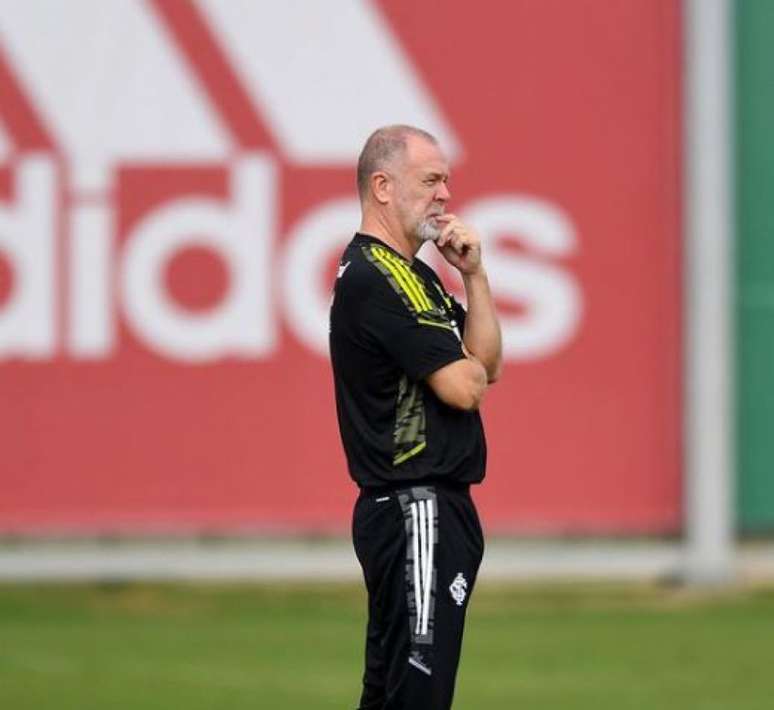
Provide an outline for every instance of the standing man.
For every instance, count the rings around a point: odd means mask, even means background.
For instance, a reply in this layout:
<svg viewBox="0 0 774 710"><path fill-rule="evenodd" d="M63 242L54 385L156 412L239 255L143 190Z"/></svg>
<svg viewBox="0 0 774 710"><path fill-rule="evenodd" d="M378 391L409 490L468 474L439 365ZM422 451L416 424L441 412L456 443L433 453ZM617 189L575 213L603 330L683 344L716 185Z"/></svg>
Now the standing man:
<svg viewBox="0 0 774 710"><path fill-rule="evenodd" d="M481 482L485 472L486 445L478 408L489 383L496 381L501 367L501 335L476 233L451 214L447 214L449 165L434 136L414 127L398 125L378 129L368 139L359 157L357 180L363 215L360 228L341 258L332 306L330 340L339 426L351 476L361 489L353 514L353 540L368 591L368 619L361 710L446 710L451 707L467 606L483 553L483 535L468 486ZM435 272L415 255L426 241L433 241L445 260L460 272L467 296L467 313L446 290Z"/></svg>

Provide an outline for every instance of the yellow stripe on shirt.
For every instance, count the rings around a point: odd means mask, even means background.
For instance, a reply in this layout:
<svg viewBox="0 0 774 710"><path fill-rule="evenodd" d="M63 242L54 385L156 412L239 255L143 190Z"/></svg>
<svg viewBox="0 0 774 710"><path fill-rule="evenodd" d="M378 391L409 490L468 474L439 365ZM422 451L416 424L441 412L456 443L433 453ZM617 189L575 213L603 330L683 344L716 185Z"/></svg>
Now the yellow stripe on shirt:
<svg viewBox="0 0 774 710"><path fill-rule="evenodd" d="M393 277L398 286L408 298L415 312L418 313L424 310L421 302L416 295L407 279L406 275L387 258L383 250L373 246L372 251L373 256L386 268Z"/></svg>
<svg viewBox="0 0 774 710"><path fill-rule="evenodd" d="M420 311L426 311L433 310L433 306L426 294L423 286L419 278L404 262L394 255L385 251L384 256L401 271L410 285L417 301L421 304Z"/></svg>

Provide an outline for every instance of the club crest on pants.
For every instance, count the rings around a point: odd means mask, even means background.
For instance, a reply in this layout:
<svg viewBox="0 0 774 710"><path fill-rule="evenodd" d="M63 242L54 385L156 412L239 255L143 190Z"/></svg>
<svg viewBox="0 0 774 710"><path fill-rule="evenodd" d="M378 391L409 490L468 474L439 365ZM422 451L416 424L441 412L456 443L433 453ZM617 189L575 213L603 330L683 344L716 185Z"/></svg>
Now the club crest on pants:
<svg viewBox="0 0 774 710"><path fill-rule="evenodd" d="M467 594L468 583L461 571L459 572L454 579L449 587L450 594L458 606L462 606Z"/></svg>

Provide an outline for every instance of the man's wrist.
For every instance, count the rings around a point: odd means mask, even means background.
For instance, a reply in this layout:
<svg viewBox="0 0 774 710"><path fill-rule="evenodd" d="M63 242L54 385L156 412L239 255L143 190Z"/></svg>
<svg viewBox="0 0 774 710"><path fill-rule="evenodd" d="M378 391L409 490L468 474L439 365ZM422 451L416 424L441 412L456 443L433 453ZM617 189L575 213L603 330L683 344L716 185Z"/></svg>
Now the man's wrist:
<svg viewBox="0 0 774 710"><path fill-rule="evenodd" d="M480 264L475 271L471 272L462 272L461 274L464 285L465 284L470 281L471 282L478 280L487 280L487 274L484 268L483 264Z"/></svg>

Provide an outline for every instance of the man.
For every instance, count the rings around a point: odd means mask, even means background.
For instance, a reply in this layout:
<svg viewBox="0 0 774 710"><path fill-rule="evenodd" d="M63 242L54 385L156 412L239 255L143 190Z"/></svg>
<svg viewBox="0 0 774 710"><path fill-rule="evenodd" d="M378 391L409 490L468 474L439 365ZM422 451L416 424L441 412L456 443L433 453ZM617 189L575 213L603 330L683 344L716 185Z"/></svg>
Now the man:
<svg viewBox="0 0 774 710"><path fill-rule="evenodd" d="M484 478L486 446L478 409L488 384L497 380L501 366L501 336L481 254L480 237L452 214L447 214L449 166L435 138L421 129L399 125L380 128L369 137L359 158L357 180L362 209L362 225L341 258L332 304L330 342L340 430L351 476L361 489L353 514L353 540L368 592L368 621L361 710L439 710L451 707L466 610L483 552L483 535L468 487ZM467 297L467 313L446 290L435 272L415 255L425 241L433 241L445 260L461 273Z"/></svg>

